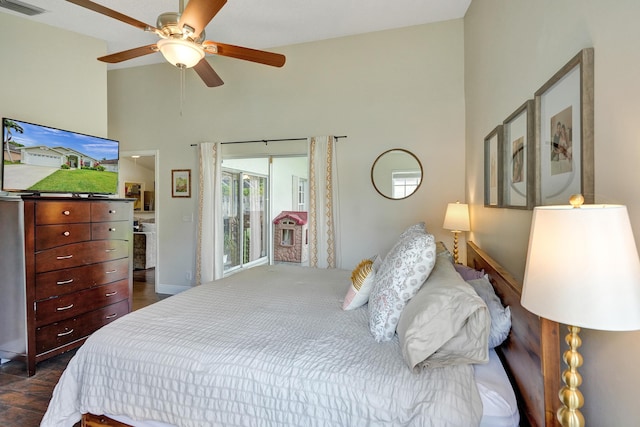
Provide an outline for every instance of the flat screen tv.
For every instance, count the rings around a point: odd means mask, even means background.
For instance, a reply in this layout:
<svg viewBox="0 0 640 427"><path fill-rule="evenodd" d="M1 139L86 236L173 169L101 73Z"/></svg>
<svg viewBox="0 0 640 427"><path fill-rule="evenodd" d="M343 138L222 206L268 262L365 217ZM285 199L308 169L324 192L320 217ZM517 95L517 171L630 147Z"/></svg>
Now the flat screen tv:
<svg viewBox="0 0 640 427"><path fill-rule="evenodd" d="M3 149L2 190L9 192L34 193L70 193L74 195L86 194L91 195L112 195L118 192L118 171L119 145L118 141L21 121L9 118L3 118Z"/></svg>

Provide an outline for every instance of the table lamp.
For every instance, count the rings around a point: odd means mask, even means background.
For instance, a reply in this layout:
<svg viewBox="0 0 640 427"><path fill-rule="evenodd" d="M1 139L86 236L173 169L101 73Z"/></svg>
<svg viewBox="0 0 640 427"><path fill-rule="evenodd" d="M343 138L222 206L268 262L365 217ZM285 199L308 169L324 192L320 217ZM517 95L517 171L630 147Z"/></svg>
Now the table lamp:
<svg viewBox="0 0 640 427"><path fill-rule="evenodd" d="M584 198L580 195L573 195L571 199L571 205L534 207L521 300L523 307L539 316L568 325L569 332L565 339L569 348L562 356L568 368L561 374L565 385L558 394L563 406L557 411L557 420L564 426L584 426L584 418L580 410L584 403L584 398L578 388L583 380L577 369L582 365L583 359L577 349L582 344L579 334L580 328L615 331L640 330L640 263L626 207L621 205L582 205Z"/></svg>
<svg viewBox="0 0 640 427"><path fill-rule="evenodd" d="M454 233L454 245L453 249L454 263L458 264L458 233L465 231L470 231L469 209L467 204L463 204L458 201L454 203L449 203L447 207L443 228L449 230Z"/></svg>

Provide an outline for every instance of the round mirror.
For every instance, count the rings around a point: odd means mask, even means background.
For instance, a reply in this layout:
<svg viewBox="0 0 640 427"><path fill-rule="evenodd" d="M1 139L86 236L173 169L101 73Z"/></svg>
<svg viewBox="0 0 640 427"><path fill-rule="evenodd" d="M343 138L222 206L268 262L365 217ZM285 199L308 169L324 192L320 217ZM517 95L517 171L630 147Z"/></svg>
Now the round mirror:
<svg viewBox="0 0 640 427"><path fill-rule="evenodd" d="M396 148L387 151L378 156L373 165L371 171L371 179L374 187L379 194L386 198L396 200L407 198L417 190L421 184L423 171L422 166L420 162L413 153L403 149Z"/></svg>

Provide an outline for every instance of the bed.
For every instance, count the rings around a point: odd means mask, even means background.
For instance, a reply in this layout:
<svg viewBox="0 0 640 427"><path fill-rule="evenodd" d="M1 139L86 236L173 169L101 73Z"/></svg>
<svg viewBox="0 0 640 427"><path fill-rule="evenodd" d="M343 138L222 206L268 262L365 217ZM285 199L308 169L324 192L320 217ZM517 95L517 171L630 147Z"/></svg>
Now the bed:
<svg viewBox="0 0 640 427"><path fill-rule="evenodd" d="M473 242L467 242L467 264L477 270L482 270L488 274L496 292L504 304L511 308L512 328L509 337L499 349L500 356L513 384L519 402L521 419L532 426L560 426L556 418L556 413L561 404L558 397L561 376L560 359L559 324L533 314L522 307L520 301L522 285L505 269Z"/></svg>
<svg viewBox="0 0 640 427"><path fill-rule="evenodd" d="M498 294L512 309L513 331L497 352L489 351L486 364L456 364L418 371L407 368L397 337L385 342L375 342L370 335L367 309L343 311L341 306L351 271L321 270L287 265L261 266L188 291L127 315L91 336L70 362L55 390L42 426L72 426L82 416L82 426L111 426L298 425L517 425L518 413L512 413L515 400L509 403L509 377L513 381L523 424L553 425L557 385L542 381L542 372L558 371L554 378L559 378L559 363L540 363L559 357L557 324L546 323L520 308L517 282L473 243L468 244L468 265L489 274ZM507 424L499 424L487 410L499 388L507 395L492 407L507 406ZM262 286L248 285L257 279Z"/></svg>

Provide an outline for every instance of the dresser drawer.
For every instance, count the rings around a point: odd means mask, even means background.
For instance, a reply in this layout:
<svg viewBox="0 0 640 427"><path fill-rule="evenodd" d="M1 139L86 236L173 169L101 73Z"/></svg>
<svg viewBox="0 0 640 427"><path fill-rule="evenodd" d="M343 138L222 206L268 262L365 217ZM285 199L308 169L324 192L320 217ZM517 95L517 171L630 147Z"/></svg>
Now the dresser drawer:
<svg viewBox="0 0 640 427"><path fill-rule="evenodd" d="M38 300L47 299L53 296L58 296L75 292L95 286L109 283L123 279L128 278L129 272L129 259L125 258L122 259L84 266L42 273L37 274L35 282L36 292L35 298Z"/></svg>
<svg viewBox="0 0 640 427"><path fill-rule="evenodd" d="M132 204L128 202L123 202L113 201L115 202L100 201L100 202L91 202L91 221L94 222L119 221L127 221L131 220L133 215L132 210Z"/></svg>
<svg viewBox="0 0 640 427"><path fill-rule="evenodd" d="M89 222L91 218L91 208L89 203L78 201L38 201L35 205L35 225L74 223Z"/></svg>
<svg viewBox="0 0 640 427"><path fill-rule="evenodd" d="M99 222L91 224L91 236L93 240L107 240L111 239L122 240L130 240L133 233L133 231L130 227L130 222L126 221L113 221L109 222Z"/></svg>
<svg viewBox="0 0 640 427"><path fill-rule="evenodd" d="M48 225L44 225L36 226L35 250L38 251L64 245L74 243L91 240L91 225L88 223L68 223L70 224Z"/></svg>
<svg viewBox="0 0 640 427"><path fill-rule="evenodd" d="M40 354L85 337L91 334L101 327L121 317L129 312L129 305L128 300L124 300L117 303L104 307L98 309L74 318L61 321L42 327L36 328L36 352Z"/></svg>
<svg viewBox="0 0 640 427"><path fill-rule="evenodd" d="M125 279L112 283L95 287L70 294L63 295L59 297L36 302L36 308L35 312L36 322L36 326L41 326L77 316L104 306L118 302L128 298L129 294L129 279Z"/></svg>
<svg viewBox="0 0 640 427"><path fill-rule="evenodd" d="M35 269L36 273L56 270L124 258L129 257L129 242L120 240L99 240L72 244L45 250L35 254Z"/></svg>

